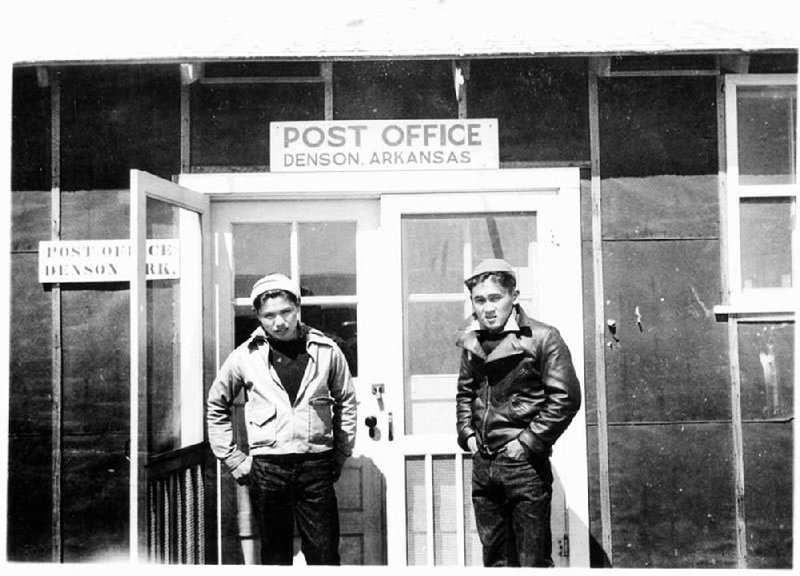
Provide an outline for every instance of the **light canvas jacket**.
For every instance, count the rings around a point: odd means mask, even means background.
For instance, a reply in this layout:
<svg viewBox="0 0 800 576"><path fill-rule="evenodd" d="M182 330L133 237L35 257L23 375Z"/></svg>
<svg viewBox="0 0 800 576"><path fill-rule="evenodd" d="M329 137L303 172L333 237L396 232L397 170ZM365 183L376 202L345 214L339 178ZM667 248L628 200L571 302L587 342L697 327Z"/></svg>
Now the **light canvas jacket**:
<svg viewBox="0 0 800 576"><path fill-rule="evenodd" d="M316 453L334 449L339 452L338 457L351 456L355 438L357 410L354 387L344 354L335 342L316 329L307 328L307 350L310 357L293 406L274 368L269 362L270 348L264 329L260 327L229 355L210 388L207 401L207 420L209 440L212 451L232 471L247 457L235 443L231 411L234 400L241 392L244 396L244 413L250 455L302 453Z"/></svg>

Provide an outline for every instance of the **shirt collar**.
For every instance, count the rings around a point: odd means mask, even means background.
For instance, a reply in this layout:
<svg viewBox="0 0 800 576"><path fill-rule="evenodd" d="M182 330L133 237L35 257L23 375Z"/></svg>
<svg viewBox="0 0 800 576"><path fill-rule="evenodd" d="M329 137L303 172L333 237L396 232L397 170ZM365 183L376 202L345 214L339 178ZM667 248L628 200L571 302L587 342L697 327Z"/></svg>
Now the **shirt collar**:
<svg viewBox="0 0 800 576"><path fill-rule="evenodd" d="M512 312L507 321L501 332L503 333L510 332L519 332L520 328L518 323L516 319L516 314ZM467 331L477 332L483 329L477 319L473 317L471 324L467 327Z"/></svg>

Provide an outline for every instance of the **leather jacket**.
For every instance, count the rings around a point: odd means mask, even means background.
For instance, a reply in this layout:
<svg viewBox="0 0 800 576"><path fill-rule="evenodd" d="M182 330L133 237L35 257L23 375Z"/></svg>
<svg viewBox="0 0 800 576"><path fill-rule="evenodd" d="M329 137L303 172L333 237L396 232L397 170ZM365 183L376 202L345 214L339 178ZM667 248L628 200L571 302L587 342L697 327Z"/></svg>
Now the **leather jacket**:
<svg viewBox="0 0 800 576"><path fill-rule="evenodd" d="M565 430L581 406L581 389L568 348L557 329L526 316L521 307L516 306L516 321L520 331L509 331L487 358L479 340L476 321L460 338L457 345L463 348L457 390L457 420L458 442L463 449L468 450L467 439L475 434L481 452L488 456L501 452L509 441L517 438L534 454L549 456L555 442Z"/></svg>
<svg viewBox="0 0 800 576"><path fill-rule="evenodd" d="M250 455L266 454L313 453L335 450L340 458L352 454L356 431L356 397L350 373L343 353L333 341L318 330L301 326L307 332L306 345L310 358L294 403L290 403L289 397L269 359L270 347L263 328L258 327L249 338L231 353L221 368L209 391L207 401L207 419L209 443L215 456L224 462L233 471L246 457L235 441L233 432L232 407L235 398L240 394L244 394L244 411Z"/></svg>

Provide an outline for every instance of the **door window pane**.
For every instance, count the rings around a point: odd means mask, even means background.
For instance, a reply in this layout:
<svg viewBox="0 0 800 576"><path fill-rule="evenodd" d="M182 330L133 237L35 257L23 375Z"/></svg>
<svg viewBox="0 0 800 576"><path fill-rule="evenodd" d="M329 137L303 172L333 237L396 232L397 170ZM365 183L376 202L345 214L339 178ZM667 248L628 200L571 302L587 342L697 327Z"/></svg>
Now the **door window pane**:
<svg viewBox="0 0 800 576"><path fill-rule="evenodd" d="M344 353L353 376L357 376L356 227L356 222L262 222L236 224L232 225L234 270L234 297L248 299L252 286L258 278L277 271L290 276L295 269L300 279L301 295L301 321L323 332L337 342ZM235 344L241 344L258 326L250 306L239 303L235 308Z"/></svg>
<svg viewBox="0 0 800 576"><path fill-rule="evenodd" d="M465 455L463 459L463 468L462 472L463 484L463 508L465 532L464 535L465 555L464 564L467 566L482 566L482 546L478 535L474 512L474 508L471 499L471 488L473 463L469 456Z"/></svg>
<svg viewBox="0 0 800 576"><path fill-rule="evenodd" d="M505 258L515 270L521 295L520 301L529 314L536 315L536 300L537 222L535 213L514 212L502 213L404 216L401 223L405 313L405 434L454 434L455 388L460 356L456 341L467 325L471 311L467 292L463 283L465 275L485 258Z"/></svg>
<svg viewBox="0 0 800 576"><path fill-rule="evenodd" d="M326 296L335 295L356 295L356 287L355 222L299 223L299 257L300 281L303 295Z"/></svg>
<svg viewBox="0 0 800 576"><path fill-rule="evenodd" d="M791 184L796 182L796 143L797 91L795 86L737 86L737 112L739 184Z"/></svg>
<svg viewBox="0 0 800 576"><path fill-rule="evenodd" d="M746 420L785 419L793 416L794 349L794 323L744 323L739 325L739 356L741 391L742 418Z"/></svg>
<svg viewBox="0 0 800 576"><path fill-rule="evenodd" d="M352 376L358 376L357 351L357 317L355 305L301 305L301 321L323 332L337 343L342 350L348 363ZM234 332L234 346L237 346L246 340L259 325L250 305L237 305L235 309Z"/></svg>
<svg viewBox="0 0 800 576"><path fill-rule="evenodd" d="M463 291L464 254L463 249L465 238L464 219L444 219L432 217L403 218L403 240L404 272L408 293L458 293Z"/></svg>
<svg viewBox="0 0 800 576"><path fill-rule="evenodd" d="M467 551L468 557L463 560L465 565L481 565L481 549L476 533L471 500L471 461L463 459L464 469L461 473L463 481L463 507L458 506L456 489L457 467L456 454L427 456L407 456L405 460L407 561L408 565L428 565L429 542L433 545L432 558L434 565L459 565L462 561L458 555L458 538L464 536L468 545ZM464 514L465 535L459 534L458 514Z"/></svg>
<svg viewBox="0 0 800 576"><path fill-rule="evenodd" d="M408 314L409 350L409 375L438 374L454 374L458 372L459 356L455 347L455 342L467 323L464 300L457 302L413 302L408 305Z"/></svg>
<svg viewBox="0 0 800 576"><path fill-rule="evenodd" d="M455 456L433 456L433 508L434 530L434 565L454 565L458 563L457 552L457 537L456 514L457 514L455 486Z"/></svg>
<svg viewBox="0 0 800 576"><path fill-rule="evenodd" d="M786 288L793 286L792 269L792 244L791 240L795 217L795 201L789 198L780 199L743 199L740 205L742 288L746 289L757 288Z"/></svg>
<svg viewBox="0 0 800 576"><path fill-rule="evenodd" d="M153 455L180 448L181 407L180 380L180 279L161 279L146 281L147 315L147 453ZM178 238L178 221L180 209L164 202L148 198L147 205L146 233L148 239L163 239Z"/></svg>
<svg viewBox="0 0 800 576"><path fill-rule="evenodd" d="M411 566L426 564L427 552L427 529L426 525L427 511L427 500L425 490L425 462L424 457L408 457L405 464L406 490L407 564Z"/></svg>
<svg viewBox="0 0 800 576"><path fill-rule="evenodd" d="M353 376L358 376L357 357L357 316L356 305L337 305L329 304L311 305L301 304L301 321L323 332L337 343L342 350L348 362L349 368Z"/></svg>
<svg viewBox="0 0 800 576"><path fill-rule="evenodd" d="M248 298L253 285L260 277L273 272L279 272L290 275L290 246L291 224L287 223L248 223L232 225L234 272L234 298Z"/></svg>

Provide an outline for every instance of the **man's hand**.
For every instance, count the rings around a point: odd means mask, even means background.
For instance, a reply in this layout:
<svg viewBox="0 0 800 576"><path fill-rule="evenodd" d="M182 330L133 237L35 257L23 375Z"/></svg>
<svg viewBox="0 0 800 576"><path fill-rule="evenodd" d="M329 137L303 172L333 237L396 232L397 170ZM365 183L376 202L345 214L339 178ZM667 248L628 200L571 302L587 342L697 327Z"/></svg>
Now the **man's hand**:
<svg viewBox="0 0 800 576"><path fill-rule="evenodd" d="M337 450L334 455L333 462L333 478L334 482L338 481L345 462L349 457L343 453Z"/></svg>
<svg viewBox="0 0 800 576"><path fill-rule="evenodd" d="M478 444L476 436L472 435L467 440L467 445L469 449L471 454L473 457L477 455L479 450Z"/></svg>
<svg viewBox="0 0 800 576"><path fill-rule="evenodd" d="M529 456L530 450L516 438L507 443L505 447L505 453L509 458L517 460L526 460Z"/></svg>
<svg viewBox="0 0 800 576"><path fill-rule="evenodd" d="M240 485L250 485L250 475L253 460L252 457L248 455L240 465L232 471L232 475Z"/></svg>

